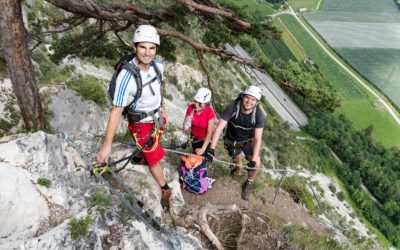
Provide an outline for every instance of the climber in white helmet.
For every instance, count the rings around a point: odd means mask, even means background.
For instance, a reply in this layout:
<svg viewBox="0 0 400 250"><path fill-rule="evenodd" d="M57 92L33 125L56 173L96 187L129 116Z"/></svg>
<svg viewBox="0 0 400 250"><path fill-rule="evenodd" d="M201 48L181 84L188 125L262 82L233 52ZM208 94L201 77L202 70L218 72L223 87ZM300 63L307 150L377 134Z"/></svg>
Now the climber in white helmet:
<svg viewBox="0 0 400 250"><path fill-rule="evenodd" d="M265 124L265 115L258 105L262 95L261 88L254 84L248 87L236 100L232 102L226 107L221 116L217 126L213 134L210 147L206 153L206 157L212 161L217 142L225 127L224 145L235 164L231 174L241 175L241 152L243 152L248 162L246 168L248 175L246 182L242 186L242 191L241 195L244 200L249 200L252 192L253 182L260 168L260 154L262 135Z"/></svg>
<svg viewBox="0 0 400 250"><path fill-rule="evenodd" d="M191 143L194 154L195 153L198 155L203 155L208 147L211 140L216 115L214 111L210 105L212 95L211 90L207 88L201 87L194 96L194 102L188 106L185 117L182 129L190 132L187 143Z"/></svg>
<svg viewBox="0 0 400 250"><path fill-rule="evenodd" d="M169 199L171 191L165 179L163 171L159 162L165 156L165 152L160 143L160 137L163 127L166 122L166 118L165 111L162 106L162 97L161 93L162 75L164 71L163 63L155 58L160 41L160 37L156 28L150 25L140 25L136 30L134 34L133 41L136 52L135 57L126 65L134 70L122 68L117 77L115 83L115 90L112 97L112 105L106 130L106 134L104 142L100 150L96 156L98 162L107 162L111 153L113 138L119 125L125 107L129 106L127 117L129 124L128 128L136 140L135 141L138 148L143 148L142 155L149 168L152 175L161 188L162 197L161 204L164 208L169 206ZM139 91L141 96L137 98L134 104L131 104ZM140 89L137 84L139 80L142 84ZM138 72L135 77L132 72Z"/></svg>

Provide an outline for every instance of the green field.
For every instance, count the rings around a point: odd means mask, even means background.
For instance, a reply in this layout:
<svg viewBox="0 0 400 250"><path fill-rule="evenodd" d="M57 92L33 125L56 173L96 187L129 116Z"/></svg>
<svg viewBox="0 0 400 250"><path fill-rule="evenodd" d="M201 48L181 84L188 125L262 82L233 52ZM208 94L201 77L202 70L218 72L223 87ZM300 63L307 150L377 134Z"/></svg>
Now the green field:
<svg viewBox="0 0 400 250"><path fill-rule="evenodd" d="M315 10L318 4L319 0L288 0L290 6L296 11L301 8L306 8L309 10ZM322 0L320 1L324 1Z"/></svg>
<svg viewBox="0 0 400 250"><path fill-rule="evenodd" d="M270 15L274 12L274 9L273 9L271 4L267 3L260 3L259 1L255 0L234 0L236 1L228 0L216 0L217 3L228 7L233 6L235 8L240 10L245 11L247 16L251 16L257 21L264 21Z"/></svg>
<svg viewBox="0 0 400 250"><path fill-rule="evenodd" d="M281 40L273 39L269 39L260 43L260 47L262 48L264 52L273 63L276 63L280 61L290 61L288 60L296 61L296 59L289 49L288 48Z"/></svg>
<svg viewBox="0 0 400 250"><path fill-rule="evenodd" d="M381 12L369 13L367 14L363 12L357 12L335 11L316 11L314 12L308 12L304 13L304 17L309 21L326 21L349 22L355 22L378 23L400 23L400 16L398 12L393 12L389 13Z"/></svg>
<svg viewBox="0 0 400 250"><path fill-rule="evenodd" d="M274 18L273 20L274 26L278 28L282 33L281 38L282 40L292 53L298 61L303 61L306 57L304 50L297 42L295 38L291 36L291 34L284 25L282 21L278 18Z"/></svg>
<svg viewBox="0 0 400 250"><path fill-rule="evenodd" d="M393 12L400 12L397 6L393 0L325 0L321 10L326 11L335 11L358 12L386 12L384 13Z"/></svg>
<svg viewBox="0 0 400 250"><path fill-rule="evenodd" d="M342 107L336 111L345 114L353 123L356 128L361 129L373 125L374 127L373 137L387 147L394 146L400 147L400 128L390 116L387 111L381 108L372 106L374 99L367 94L358 86L357 82L339 67L319 46L306 32L293 16L289 15L281 15L280 18L291 32L302 47L307 55L317 64L320 70L330 82L334 88L338 90L344 100Z"/></svg>
<svg viewBox="0 0 400 250"><path fill-rule="evenodd" d="M384 93L386 94L397 107L400 107L400 49L387 49L369 48L365 49L361 48L343 48L339 49L336 49L341 56L368 80L373 83Z"/></svg>
<svg viewBox="0 0 400 250"><path fill-rule="evenodd" d="M400 148L400 132L399 125L395 122L393 118L389 116L384 107L379 104L374 108L374 102L369 99L359 99L357 100L346 100L343 102L343 106L338 109L337 112L343 114L351 120L352 120L353 124L356 129L363 129L367 127L367 123L373 125L373 132L372 137L386 146L396 146Z"/></svg>

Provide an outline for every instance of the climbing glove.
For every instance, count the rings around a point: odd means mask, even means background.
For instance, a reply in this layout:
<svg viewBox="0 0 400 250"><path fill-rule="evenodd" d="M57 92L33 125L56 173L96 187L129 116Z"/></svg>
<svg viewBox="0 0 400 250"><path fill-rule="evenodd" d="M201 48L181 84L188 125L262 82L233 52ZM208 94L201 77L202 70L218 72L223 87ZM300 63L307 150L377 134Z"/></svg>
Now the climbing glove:
<svg viewBox="0 0 400 250"><path fill-rule="evenodd" d="M249 172L251 171L255 171L256 167L256 162L254 161L249 161L245 170Z"/></svg>
<svg viewBox="0 0 400 250"><path fill-rule="evenodd" d="M212 162L215 154L215 150L211 148L209 148L205 154L204 155L204 156L207 160L208 161Z"/></svg>
<svg viewBox="0 0 400 250"><path fill-rule="evenodd" d="M185 142L181 144L181 148L183 149L186 149L188 144L189 143Z"/></svg>

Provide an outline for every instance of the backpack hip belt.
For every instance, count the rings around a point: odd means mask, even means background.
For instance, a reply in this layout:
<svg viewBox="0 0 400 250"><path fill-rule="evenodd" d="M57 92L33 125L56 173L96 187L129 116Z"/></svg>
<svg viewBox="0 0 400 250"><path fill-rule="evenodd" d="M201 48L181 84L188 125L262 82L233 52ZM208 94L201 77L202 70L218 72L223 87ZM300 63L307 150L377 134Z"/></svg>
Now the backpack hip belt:
<svg viewBox="0 0 400 250"><path fill-rule="evenodd" d="M253 137L243 141L240 141L232 140L226 137L224 137L224 145L225 149L234 148L238 149L241 148L245 147L248 143L254 142L255 138Z"/></svg>
<svg viewBox="0 0 400 250"><path fill-rule="evenodd" d="M154 118L157 113L159 113L160 109L161 108L157 108L157 109L150 111L149 112L136 110L129 109L127 114L127 118L129 122L138 122L145 118L149 117L149 116L153 117L153 123L157 121L154 121Z"/></svg>

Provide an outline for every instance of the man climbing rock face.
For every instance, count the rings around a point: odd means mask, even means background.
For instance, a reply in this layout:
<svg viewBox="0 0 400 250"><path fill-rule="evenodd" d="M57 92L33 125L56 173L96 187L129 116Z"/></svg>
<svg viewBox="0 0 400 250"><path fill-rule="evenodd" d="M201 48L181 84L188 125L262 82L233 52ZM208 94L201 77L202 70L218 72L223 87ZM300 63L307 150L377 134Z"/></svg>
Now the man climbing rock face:
<svg viewBox="0 0 400 250"><path fill-rule="evenodd" d="M232 170L232 174L240 175L242 170L237 165L241 165L241 153L242 151L248 161L246 169L248 172L248 178L242 187L242 191L241 195L244 200L249 200L252 190L253 182L260 167L260 151L265 119L265 114L263 113L258 105L262 94L261 89L255 85L251 85L234 101L229 104L224 110L212 137L211 147L207 153L207 157L212 161L212 160L217 142L224 128L226 127L226 132L224 138L224 145L235 164L237 164L236 167Z"/></svg>
<svg viewBox="0 0 400 250"><path fill-rule="evenodd" d="M112 105L109 116L104 143L96 156L96 160L101 163L107 162L111 153L113 138L119 125L124 110L127 110L127 117L129 124L128 128L134 137L137 148L141 150L143 157L149 166L151 174L160 186L162 196L161 203L163 207L168 207L171 191L164 177L163 170L159 162L165 156L165 152L160 143L161 132L166 121L165 111L162 106L161 84L164 68L162 63L155 59L157 49L160 44L160 38L155 28L150 25L141 25L136 30L133 38L136 51L135 57L125 65L119 73L115 82L115 89L111 97L112 101ZM141 81L139 86L137 81ZM138 74L135 77L133 73Z"/></svg>

